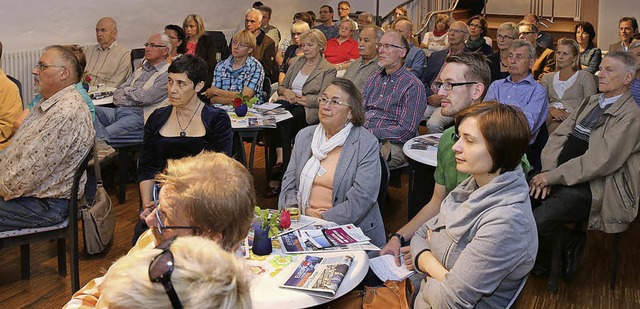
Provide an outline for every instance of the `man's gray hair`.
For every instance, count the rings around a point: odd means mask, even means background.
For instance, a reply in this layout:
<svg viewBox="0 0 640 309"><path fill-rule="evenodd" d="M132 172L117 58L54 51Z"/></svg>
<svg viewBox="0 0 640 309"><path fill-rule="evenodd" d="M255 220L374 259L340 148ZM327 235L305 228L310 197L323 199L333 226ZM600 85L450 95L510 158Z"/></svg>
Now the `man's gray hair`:
<svg viewBox="0 0 640 309"><path fill-rule="evenodd" d="M59 45L51 45L44 48L44 52L51 50L55 50L60 58L64 63L66 68L71 72L71 78L75 83L83 73L83 71L75 54L68 49L63 46Z"/></svg>
<svg viewBox="0 0 640 309"><path fill-rule="evenodd" d="M376 38L376 42L379 42L381 38L385 33L385 32L381 27L374 25L367 25L363 27L362 26L361 32L366 29L371 29L375 32Z"/></svg>
<svg viewBox="0 0 640 309"><path fill-rule="evenodd" d="M531 59L536 59L537 57L536 51L532 44L528 41L523 39L517 39L512 42L510 48L515 49L522 47L526 47L527 49L528 58Z"/></svg>
<svg viewBox="0 0 640 309"><path fill-rule="evenodd" d="M367 12L363 12L361 13L360 13L359 17L362 16L369 22L373 22L373 15L371 13Z"/></svg>
<svg viewBox="0 0 640 309"><path fill-rule="evenodd" d="M258 22L261 22L263 18L263 15L261 11L257 9L253 8L251 8L247 10L245 16L247 16L250 12L254 12L258 14L259 15Z"/></svg>
<svg viewBox="0 0 640 309"><path fill-rule="evenodd" d="M167 35L163 33L160 34L160 35L162 43L168 48L168 54L171 55L173 46L172 45L171 38Z"/></svg>
<svg viewBox="0 0 640 309"><path fill-rule="evenodd" d="M619 50L611 51L606 54L605 57L615 59L623 63L625 69L625 73L628 72L635 76L638 65L638 61L632 53Z"/></svg>

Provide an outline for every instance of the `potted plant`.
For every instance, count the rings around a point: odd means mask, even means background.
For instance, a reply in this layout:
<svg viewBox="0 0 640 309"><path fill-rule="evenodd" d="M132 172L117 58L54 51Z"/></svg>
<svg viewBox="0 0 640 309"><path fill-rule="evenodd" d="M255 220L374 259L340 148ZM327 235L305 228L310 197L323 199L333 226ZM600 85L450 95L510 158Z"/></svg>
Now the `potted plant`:
<svg viewBox="0 0 640 309"><path fill-rule="evenodd" d="M285 229L290 227L290 214L286 211L278 210L277 212L271 213L269 209L262 210L259 206L255 206L254 211L256 218L256 223L253 225L254 229L254 236L252 248L253 253L257 255L269 255L272 251L271 238L276 236L281 228Z"/></svg>
<svg viewBox="0 0 640 309"><path fill-rule="evenodd" d="M90 91L89 90L89 83L91 82L91 78L88 74L84 74L81 83L82 81L82 85L86 92Z"/></svg>
<svg viewBox="0 0 640 309"><path fill-rule="evenodd" d="M238 93L234 99L233 101L233 105L235 114L239 117L243 117L245 116L247 112L249 107L252 107L254 103L258 101L258 98L256 97L243 96L242 93Z"/></svg>

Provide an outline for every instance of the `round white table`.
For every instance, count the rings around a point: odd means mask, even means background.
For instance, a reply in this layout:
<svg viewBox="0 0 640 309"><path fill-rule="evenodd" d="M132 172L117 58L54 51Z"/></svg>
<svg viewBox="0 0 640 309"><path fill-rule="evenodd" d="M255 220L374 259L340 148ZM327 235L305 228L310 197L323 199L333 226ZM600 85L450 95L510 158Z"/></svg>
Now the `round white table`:
<svg viewBox="0 0 640 309"><path fill-rule="evenodd" d="M252 307L257 308L277 309L282 308L304 308L319 305L331 301L331 299L311 295L300 290L279 288L293 273L305 254L298 254L292 255L284 254L274 240L273 252L267 256L255 256L252 252L249 260L244 261L250 268L254 275L251 284L251 291ZM306 253L313 256L328 257L350 254L355 257L338 290L334 299L341 297L361 283L369 269L369 260L366 251L350 251L319 253ZM318 223L324 220L316 219Z"/></svg>
<svg viewBox="0 0 640 309"><path fill-rule="evenodd" d="M403 151L406 156L415 161L424 164L434 167L437 165L437 147L429 147L425 150L415 149L411 149L411 146L417 138L424 137L424 136L431 137L435 137L440 138L443 133L435 133L433 134L429 134L423 135L413 138L406 142L403 146Z"/></svg>
<svg viewBox="0 0 640 309"><path fill-rule="evenodd" d="M419 136L411 139L403 145L403 152L408 157L411 170L409 176L408 199L408 220L412 219L432 197L435 180L433 175L437 164L437 156L438 148L429 146L426 150L414 149L410 148L417 138L424 137L435 137L440 138L443 133L436 133Z"/></svg>

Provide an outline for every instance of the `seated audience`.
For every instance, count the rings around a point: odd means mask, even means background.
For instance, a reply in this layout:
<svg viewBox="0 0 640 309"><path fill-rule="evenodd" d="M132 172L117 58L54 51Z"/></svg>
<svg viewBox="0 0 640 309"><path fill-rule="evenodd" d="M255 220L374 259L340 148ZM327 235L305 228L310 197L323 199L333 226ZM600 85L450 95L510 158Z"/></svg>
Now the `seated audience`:
<svg viewBox="0 0 640 309"><path fill-rule="evenodd" d="M570 116L572 112L580 107L584 99L596 94L597 88L593 75L585 70L580 70L578 51L578 44L572 39L562 38L557 41L556 58L556 72L545 75L540 82L547 92L549 104L549 115L546 121L550 133L554 131L558 126Z"/></svg>
<svg viewBox="0 0 640 309"><path fill-rule="evenodd" d="M413 44L413 25L411 21L407 19L402 17L403 18L398 18L394 26L394 30L400 33L408 42L410 47L408 52L404 59L404 66L413 74L418 78L421 79L423 72L424 65L426 61L426 57L422 49L418 47Z"/></svg>
<svg viewBox="0 0 640 309"><path fill-rule="evenodd" d="M280 41L276 55L276 61L281 69L284 64L284 54L288 48L292 43L292 35L288 35ZM297 21L301 21L306 22L310 29L313 28L313 22L311 16L306 12L299 12L294 15L293 20L294 25ZM283 72L286 73L286 71Z"/></svg>
<svg viewBox="0 0 640 309"><path fill-rule="evenodd" d="M186 52L183 53L193 55L203 58L207 63L211 75L219 59L224 59L228 57L228 53L224 51L216 50L213 38L205 35L205 26L200 16L196 14L190 14L185 19L183 23L183 28L186 38ZM210 75L207 82L210 82L214 77Z"/></svg>
<svg viewBox="0 0 640 309"><path fill-rule="evenodd" d="M535 273L543 275L551 257L544 248L549 248L551 241L560 241L563 247L563 273L569 277L577 268L585 242L584 232L565 229L564 223L588 220L589 229L603 231L607 233L620 233L628 229L630 223L636 218L640 196L640 175L637 168L640 164L640 110L628 90L637 69L637 61L631 54L620 51L611 51L603 59L599 76L599 90L603 93L592 96L550 135L542 154L543 172L533 177L530 183L530 195L541 203L534 211L541 248L536 261Z"/></svg>
<svg viewBox="0 0 640 309"><path fill-rule="evenodd" d="M186 39L184 31L180 26L171 24L164 27L164 32L171 40L172 50L171 54L168 59L169 64L174 60L175 60L186 52Z"/></svg>
<svg viewBox="0 0 640 309"><path fill-rule="evenodd" d="M22 111L22 102L19 90L16 84L8 78L4 71L0 67L0 153L9 146L14 133L14 122L19 118ZM0 60L2 55L2 44L0 41Z"/></svg>
<svg viewBox="0 0 640 309"><path fill-rule="evenodd" d="M469 37L466 43L466 47L472 52L478 52L483 54L489 56L493 54L493 50L491 46L486 42L485 37L488 33L488 24L482 16L478 15L470 18L467 23L469 27Z"/></svg>
<svg viewBox="0 0 640 309"><path fill-rule="evenodd" d="M171 53L172 48L170 38L164 34L153 34L145 44L145 58L142 65L120 86L114 91L113 100L114 108L100 106L96 107L96 138L109 144L114 147L128 144L141 142L143 138L145 119L167 98L167 70L169 66L167 59ZM104 143L100 142L99 148L104 148Z"/></svg>
<svg viewBox="0 0 640 309"><path fill-rule="evenodd" d="M274 82L278 80L278 65L275 58L276 52L276 43L269 37L265 33L261 28L262 14L259 10L251 8L247 12L245 16L245 29L254 35L256 39L256 44L251 54L255 59L259 61L262 66L265 77Z"/></svg>
<svg viewBox="0 0 640 309"><path fill-rule="evenodd" d="M534 80L530 71L536 60L536 56L535 49L529 41L519 39L513 41L509 50L509 77L495 81L490 86L485 97L486 102L495 100L501 103L513 105L519 107L524 113L529 123L531 134L531 143L534 142L541 127L545 122L548 115L548 103L546 89Z"/></svg>
<svg viewBox="0 0 640 309"><path fill-rule="evenodd" d="M206 237L218 243L225 251L234 252L247 235L252 224L255 201L254 182L250 173L238 162L224 154L205 151L195 156L182 158L177 160L168 160L166 170L155 178L161 185L157 207L145 218L150 229L141 236L127 255L132 255L143 250L149 250L170 239L193 235ZM102 292L106 277L98 277L91 281L77 292L64 308L88 308L105 307Z"/></svg>
<svg viewBox="0 0 640 309"><path fill-rule="evenodd" d="M617 50L628 51L629 47L634 35L638 33L638 23L636 17L622 17L619 21L619 36L621 40L618 42L611 44L608 51L613 51Z"/></svg>
<svg viewBox="0 0 640 309"><path fill-rule="evenodd" d="M537 45L549 49L553 49L553 37L549 34L545 32L541 31L539 31L538 36L536 40ZM534 14L530 13L530 14L525 15L523 19L524 21L530 24L534 24L539 30L540 28L541 23L538 16Z"/></svg>
<svg viewBox="0 0 640 309"><path fill-rule="evenodd" d="M433 52L445 49L449 47L448 36L448 31L451 21L449 15L445 14L437 14L436 17L434 30L425 34L422 41L420 45L421 48L426 49L425 54L428 58Z"/></svg>
<svg viewBox="0 0 640 309"><path fill-rule="evenodd" d="M518 26L519 38L526 40L535 48L536 56L535 61L531 69L532 71L533 79L539 81L544 74L555 71L555 52L551 49L536 45L537 43L536 39L539 31L536 25L524 23L520 23Z"/></svg>
<svg viewBox="0 0 640 309"><path fill-rule="evenodd" d="M405 69L403 61L409 50L409 42L399 32L391 31L384 34L377 45L378 49L379 64L383 69L371 76L365 83L363 87L363 97L365 108L365 121L364 125L380 142L382 155L390 169L404 165L407 161L402 149L405 142L414 137L418 131L418 127L424 113L426 102L425 90L420 80Z"/></svg>
<svg viewBox="0 0 640 309"><path fill-rule="evenodd" d="M636 103L640 106L640 36L638 39L634 39L630 45L629 52L635 57L638 62L639 66L634 79L630 86L630 91Z"/></svg>
<svg viewBox="0 0 640 309"><path fill-rule="evenodd" d="M377 73L381 68L378 62L378 51L377 44L384 33L384 32L380 27L374 26L364 26L361 30L359 35L358 48L360 56L360 59L354 60L342 77L353 82L360 92L366 80L373 74Z"/></svg>
<svg viewBox="0 0 640 309"><path fill-rule="evenodd" d="M456 21L451 24L448 31L449 48L439 51L434 52L427 60L426 68L424 72L422 81L426 90L427 102L428 104L422 119L427 119L427 127L429 133L442 133L445 127L453 123L453 119L442 115L440 107L442 98L430 88L434 82L442 82L439 76L447 56L454 55L464 52L470 52L466 46L465 42L469 36L469 28L464 22Z"/></svg>
<svg viewBox="0 0 640 309"><path fill-rule="evenodd" d="M411 240L411 256L414 269L428 276L422 283L414 304L415 308L475 307L482 308L505 308L517 291L519 285L533 267L538 245L525 174L518 165L528 146L529 130L526 118L518 108L496 102L486 102L473 105L456 115L456 133L459 138L452 148L455 153L457 171L472 175L457 186L443 201L438 214L423 225Z"/></svg>
<svg viewBox="0 0 640 309"><path fill-rule="evenodd" d="M583 21L576 24L575 29L575 34L576 40L579 46L579 52L580 50L579 58L581 69L593 74L595 74L599 69L602 58L602 51L595 45L594 40L596 34L593 26L591 23Z"/></svg>
<svg viewBox="0 0 640 309"><path fill-rule="evenodd" d="M269 23L272 15L272 8L265 5L261 5L256 8L262 13L263 17L261 23L261 27L262 31L274 41L276 48L279 44L281 39L280 31L274 26Z"/></svg>
<svg viewBox="0 0 640 309"><path fill-rule="evenodd" d="M334 9L329 5L321 5L318 21L321 23L313 28L320 30L325 36L326 40L330 40L330 39L338 37L338 25L334 23L333 19Z"/></svg>
<svg viewBox="0 0 640 309"><path fill-rule="evenodd" d="M118 259L110 268L105 277L102 301L112 308L197 308L251 309L250 284L250 271L234 254L225 251L215 242L207 238L194 236L185 236L164 242L155 248L146 248Z"/></svg>
<svg viewBox="0 0 640 309"><path fill-rule="evenodd" d="M170 105L156 110L149 117L145 125L145 131L141 156L138 165L139 172L138 177L142 205L147 211L139 215L143 221L154 205L153 192L155 182L154 177L165 169L169 159L176 159L196 155L204 150L220 152L231 156L233 134L229 117L226 112L202 101L197 94L203 91L207 86L205 82L207 75L207 64L201 58L191 55L184 55L172 63L168 70L168 96Z"/></svg>
<svg viewBox="0 0 640 309"><path fill-rule="evenodd" d="M512 22L505 22L498 26L497 31L496 40L498 48L498 52L488 57L491 71L491 80L492 82L496 80L505 78L509 76L508 65L509 62L508 57L508 51L514 39L519 37L518 29L516 24Z"/></svg>
<svg viewBox="0 0 640 309"><path fill-rule="evenodd" d="M326 49L324 53L324 57L329 63L333 64L336 70L343 70L347 69L353 60L359 58L358 47L358 43L351 37L356 30L356 23L350 19L341 20L338 25L339 33L338 37L334 38L328 40Z"/></svg>
<svg viewBox="0 0 640 309"><path fill-rule="evenodd" d="M84 157L93 145L95 135L89 110L81 95L76 89L75 85L84 73L77 58L70 50L62 46L54 45L46 48L32 72L34 79L34 89L43 97L34 107L13 137L10 145L5 149L0 157L0 231L49 226L63 222L68 216L69 199L71 194L74 174ZM80 188L84 188L86 177L82 177Z"/></svg>
<svg viewBox="0 0 640 309"><path fill-rule="evenodd" d="M278 83L281 84L290 65L299 57L303 56L304 54L301 46L301 42L300 38L301 34L311 29L306 22L302 21L297 21L293 23L291 30L291 37L292 43L284 52L282 63L280 67L280 71Z"/></svg>
<svg viewBox="0 0 640 309"><path fill-rule="evenodd" d="M292 196L297 204L299 194L302 214L327 220L341 224L352 223L361 228L374 245L380 246L384 244L385 238L384 226L377 202L381 171L378 143L377 138L363 127L364 119L363 102L359 91L351 81L339 78L333 80L318 99L320 124L305 128L297 135L292 158L283 178L282 189L278 204L280 209L290 204L289 200Z"/></svg>
<svg viewBox="0 0 640 309"><path fill-rule="evenodd" d="M259 61L251 55L256 46L256 40L253 34L247 30L242 30L234 35L231 42L232 50L232 55L228 58L216 65L213 83L210 88L206 89L205 96L210 99L211 103L227 104L231 104L238 94L245 96L258 98L258 104L264 101L261 92L263 88L264 74L263 68Z"/></svg>
<svg viewBox="0 0 640 309"><path fill-rule="evenodd" d="M319 29L312 29L301 34L300 38L304 56L299 58L290 66L282 83L278 88L278 103L291 112L293 117L290 129L290 136L293 137L303 128L318 122L318 98L336 76L336 69L323 56L323 51L326 47L327 42L325 37ZM285 159L283 155L282 146L289 147L289 141L282 141L283 129L280 125L276 133L272 135L272 145L276 150L276 159L272 169L272 177L281 177L284 167ZM269 190L265 196L269 197L276 196L280 189L279 179L270 179Z"/></svg>
<svg viewBox="0 0 640 309"><path fill-rule="evenodd" d="M128 77L131 73L131 62L130 51L119 45L116 41L116 37L118 32L115 20L110 17L103 17L98 22L95 29L96 33L97 44L93 47L88 48L86 52L87 64L86 73L91 79L90 86L96 86L103 83L106 87L116 88L121 85Z"/></svg>

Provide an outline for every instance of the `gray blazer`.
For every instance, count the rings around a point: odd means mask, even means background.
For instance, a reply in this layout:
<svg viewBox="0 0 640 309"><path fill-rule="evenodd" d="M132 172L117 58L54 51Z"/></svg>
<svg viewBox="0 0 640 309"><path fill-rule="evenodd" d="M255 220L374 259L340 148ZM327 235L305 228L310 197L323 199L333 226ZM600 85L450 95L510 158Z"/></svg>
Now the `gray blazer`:
<svg viewBox="0 0 640 309"><path fill-rule="evenodd" d="M322 214L324 219L341 225L351 223L361 228L366 235L371 239L371 243L382 248L386 242L383 222L377 201L381 178L381 171L378 141L372 133L360 126L354 126L346 140L339 158L333 181L333 207ZM299 183L299 178L303 168L307 161L311 156L311 143L316 125L304 128L297 134L291 159L282 181L282 189L278 204L280 209L285 206L285 197L289 191L297 190Z"/></svg>
<svg viewBox="0 0 640 309"><path fill-rule="evenodd" d="M309 124L314 124L318 123L318 104L317 99L331 83L336 76L336 69L329 62L322 58L318 64L309 75L302 88L302 95L306 96L307 106L305 106L306 122ZM306 57L298 57L298 59L291 65L287 71L281 86L290 89L293 81L306 62Z"/></svg>

